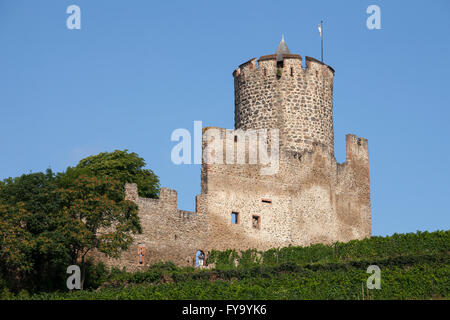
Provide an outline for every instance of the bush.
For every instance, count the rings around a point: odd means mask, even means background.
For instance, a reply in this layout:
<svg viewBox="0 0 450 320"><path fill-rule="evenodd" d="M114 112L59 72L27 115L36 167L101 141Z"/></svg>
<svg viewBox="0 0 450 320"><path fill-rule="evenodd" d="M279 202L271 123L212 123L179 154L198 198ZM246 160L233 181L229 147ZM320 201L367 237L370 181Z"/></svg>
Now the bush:
<svg viewBox="0 0 450 320"><path fill-rule="evenodd" d="M103 275L94 279L104 279L111 285L103 286L97 291L89 290L60 293L41 293L30 296L25 292L15 296L4 290L1 294L1 299L422 299L448 299L450 283L449 231L439 231L431 233L424 232L386 237L378 237L345 243L337 243L331 246L317 245L306 247L290 247L259 252L251 249L241 253L230 250L221 252L215 251L209 255L208 262L217 264L215 269L195 269L191 267L178 267L171 263L157 263L151 266L145 271L130 273L113 267L105 277L103 267L97 266L93 274ZM361 290L369 276L366 272L368 265L377 264L381 270L381 290Z"/></svg>

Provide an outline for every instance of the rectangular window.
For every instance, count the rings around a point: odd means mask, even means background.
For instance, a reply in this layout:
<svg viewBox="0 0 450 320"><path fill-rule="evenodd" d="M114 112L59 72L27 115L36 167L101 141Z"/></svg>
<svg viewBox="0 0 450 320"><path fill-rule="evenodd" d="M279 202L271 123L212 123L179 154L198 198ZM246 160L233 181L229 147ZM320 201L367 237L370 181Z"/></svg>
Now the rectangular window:
<svg viewBox="0 0 450 320"><path fill-rule="evenodd" d="M272 200L270 199L262 199L262 202L265 203L272 204Z"/></svg>
<svg viewBox="0 0 450 320"><path fill-rule="evenodd" d="M256 229L260 229L260 223L261 225L260 220L261 220L259 216L255 215L253 215L252 218L252 227Z"/></svg>
<svg viewBox="0 0 450 320"><path fill-rule="evenodd" d="M239 213L235 212L232 212L232 224L238 224L239 222Z"/></svg>

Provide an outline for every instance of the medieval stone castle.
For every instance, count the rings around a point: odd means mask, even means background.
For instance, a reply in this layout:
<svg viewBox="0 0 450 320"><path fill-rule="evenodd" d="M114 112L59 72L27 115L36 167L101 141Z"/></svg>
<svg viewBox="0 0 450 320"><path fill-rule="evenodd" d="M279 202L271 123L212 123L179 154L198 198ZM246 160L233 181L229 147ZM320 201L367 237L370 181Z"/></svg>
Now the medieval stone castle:
<svg viewBox="0 0 450 320"><path fill-rule="evenodd" d="M185 211L177 209L177 191L165 188L161 189L159 199L140 198L135 184L126 184L125 189L127 198L138 204L143 233L135 236L135 243L117 259L102 258L110 265L121 267L126 266L129 271L136 270L158 261L172 261L177 264L194 266L199 252L207 253L213 249L219 250L232 249L241 250L252 249L265 250L276 247L295 246L305 246L314 243L330 243L371 237L371 220L368 149L368 141L350 134L346 135L346 162L337 164L334 153L333 106L333 84L334 70L329 66L311 57L305 57L306 67L302 68L302 56L291 54L283 38L275 54L254 58L242 64L233 72L235 91L235 131L213 128L221 134L226 142L237 145L244 132L255 129L279 129L279 168L275 175L260 175L261 164L243 164L203 163L201 170L201 193L196 196L196 212ZM202 148L208 148L210 129L204 128Z"/></svg>

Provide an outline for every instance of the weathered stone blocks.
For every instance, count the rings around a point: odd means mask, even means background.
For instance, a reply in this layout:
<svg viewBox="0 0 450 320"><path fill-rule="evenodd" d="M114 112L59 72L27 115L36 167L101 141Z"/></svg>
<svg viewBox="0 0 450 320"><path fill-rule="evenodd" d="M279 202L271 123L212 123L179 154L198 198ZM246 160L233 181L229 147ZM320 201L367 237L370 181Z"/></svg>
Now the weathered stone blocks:
<svg viewBox="0 0 450 320"><path fill-rule="evenodd" d="M273 175L260 175L262 163L249 164L247 154L245 163L203 163L201 170L201 193L196 198L196 212L178 210L176 191L162 187L159 199L145 199L138 196L136 184L125 184L126 198L137 203L144 233L135 237L135 244L118 259L108 259L98 256L109 264L133 270L145 268L151 263L159 261L172 261L180 265L194 265L196 252L200 250L206 253L212 249L221 250L230 249L243 250L253 248L261 250L292 245L308 245L314 243L328 243L371 237L370 189L368 143L366 139L350 135L346 137L347 158L343 164L337 163L334 154L333 111L333 85L334 69L313 58L306 57L306 68L302 68L301 55L285 54L281 63L272 55L252 59L241 65L233 72L235 87L235 129L245 132L251 129L279 129L280 142L279 159L279 170ZM144 265L137 264L137 250L145 246ZM208 128L203 130L203 150L209 147ZM227 160L227 152L236 152L237 145L221 153L223 161ZM232 213L238 214L237 223L233 223ZM229 139L225 129L216 128ZM245 145L245 152L249 152L253 146Z"/></svg>

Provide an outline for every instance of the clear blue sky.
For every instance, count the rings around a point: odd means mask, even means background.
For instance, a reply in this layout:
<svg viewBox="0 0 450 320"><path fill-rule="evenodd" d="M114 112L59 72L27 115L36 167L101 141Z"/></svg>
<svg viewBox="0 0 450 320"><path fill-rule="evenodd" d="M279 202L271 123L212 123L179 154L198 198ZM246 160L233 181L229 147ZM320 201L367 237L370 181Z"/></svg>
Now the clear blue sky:
<svg viewBox="0 0 450 320"><path fill-rule="evenodd" d="M0 0L0 146L2 153L0 164L0 179L50 168L59 172L88 155L125 148L138 153L159 176L163 185L178 190L180 209L194 210L195 197L200 191L200 165L173 165L169 154L176 143L169 140L172 130L179 128L193 129L193 120L202 120L204 126L234 127L234 97L232 71L248 59L274 53L283 32L291 52L320 58L320 41L317 24L324 19L325 62L335 68L334 114L336 159L345 162L345 134L352 133L369 139L373 234L378 235L450 228L450 142L449 80L450 68L450 1L420 1L160 1L42 0L38 1ZM81 7L81 30L68 30L66 9L71 3ZM381 7L381 30L368 30L366 9L371 3Z"/></svg>

